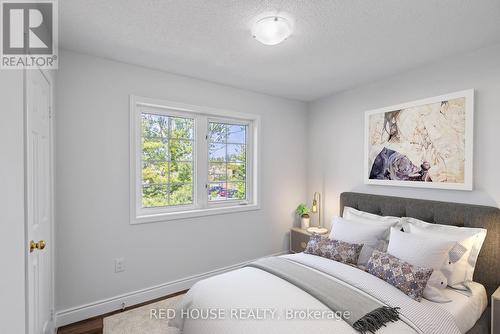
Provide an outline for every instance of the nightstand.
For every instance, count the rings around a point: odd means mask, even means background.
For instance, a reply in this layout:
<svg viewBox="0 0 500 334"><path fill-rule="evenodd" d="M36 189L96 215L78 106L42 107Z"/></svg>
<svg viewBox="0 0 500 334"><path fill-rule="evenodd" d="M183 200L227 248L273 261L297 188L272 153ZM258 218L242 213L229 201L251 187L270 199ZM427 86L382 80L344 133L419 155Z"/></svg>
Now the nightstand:
<svg viewBox="0 0 500 334"><path fill-rule="evenodd" d="M305 249L310 238L312 234L303 229L296 227L292 227L290 233L290 252L292 253L296 253L303 252ZM326 233L320 236L324 237L328 237L329 233L329 232Z"/></svg>
<svg viewBox="0 0 500 334"><path fill-rule="evenodd" d="M491 334L500 333L500 287L492 294L491 299Z"/></svg>

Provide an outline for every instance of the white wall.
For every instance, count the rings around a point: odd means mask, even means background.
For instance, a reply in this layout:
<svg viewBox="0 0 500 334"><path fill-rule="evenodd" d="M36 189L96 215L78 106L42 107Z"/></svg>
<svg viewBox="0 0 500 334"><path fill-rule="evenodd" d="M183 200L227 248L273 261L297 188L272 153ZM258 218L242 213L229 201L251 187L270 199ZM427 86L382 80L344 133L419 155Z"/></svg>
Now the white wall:
<svg viewBox="0 0 500 334"><path fill-rule="evenodd" d="M25 251L27 246L25 239L24 202L24 129L23 88L23 72L16 70L0 70L0 112L1 116L0 129L0 199L1 206L0 213L0 266L1 270L0 281L0 333L25 333Z"/></svg>
<svg viewBox="0 0 500 334"><path fill-rule="evenodd" d="M298 203L305 200L307 171L305 158L307 135L306 107L304 103L273 97L89 56L63 51L60 58L60 67L57 73L56 122L56 237L58 245L56 257L56 310L63 310L200 273L285 250L288 246L287 231L294 221L293 211ZM257 114L262 115L261 198L261 210L193 219L138 225L129 225L129 94ZM114 258L125 257L126 272L114 274Z"/></svg>
<svg viewBox="0 0 500 334"><path fill-rule="evenodd" d="M498 45L422 67L408 72L315 101L309 105L309 158L308 181L309 193L317 190L325 193L325 222L328 226L333 215L338 215L339 207L339 193L346 191L352 191L417 198L480 204L496 206L500 205L500 147L500 45ZM364 112L369 110L470 88L476 88L474 162L474 190L470 192L363 185Z"/></svg>

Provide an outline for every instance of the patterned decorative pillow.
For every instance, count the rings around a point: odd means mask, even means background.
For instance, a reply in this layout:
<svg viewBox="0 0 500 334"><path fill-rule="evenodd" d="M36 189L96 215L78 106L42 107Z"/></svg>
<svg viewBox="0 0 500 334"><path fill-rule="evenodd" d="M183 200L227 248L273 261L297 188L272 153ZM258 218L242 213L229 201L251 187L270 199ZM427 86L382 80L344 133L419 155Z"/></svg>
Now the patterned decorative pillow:
<svg viewBox="0 0 500 334"><path fill-rule="evenodd" d="M344 241L334 240L315 234L313 234L310 239L304 252L306 253L323 257L347 264L356 264L363 245L364 244L352 244Z"/></svg>
<svg viewBox="0 0 500 334"><path fill-rule="evenodd" d="M422 298L424 290L428 281L434 269L423 268L415 266L403 261L392 255L375 250L370 258L366 267L366 271L375 276L383 280L397 288L413 299L420 302Z"/></svg>

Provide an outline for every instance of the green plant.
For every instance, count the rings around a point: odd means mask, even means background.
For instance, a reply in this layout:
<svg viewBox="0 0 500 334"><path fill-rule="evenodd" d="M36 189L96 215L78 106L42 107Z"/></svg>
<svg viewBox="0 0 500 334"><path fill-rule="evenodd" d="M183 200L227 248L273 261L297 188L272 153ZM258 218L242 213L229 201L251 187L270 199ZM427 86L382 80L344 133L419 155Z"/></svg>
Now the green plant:
<svg viewBox="0 0 500 334"><path fill-rule="evenodd" d="M298 216L305 218L309 218L309 214L310 210L305 204L301 203L302 204L299 204L295 211Z"/></svg>

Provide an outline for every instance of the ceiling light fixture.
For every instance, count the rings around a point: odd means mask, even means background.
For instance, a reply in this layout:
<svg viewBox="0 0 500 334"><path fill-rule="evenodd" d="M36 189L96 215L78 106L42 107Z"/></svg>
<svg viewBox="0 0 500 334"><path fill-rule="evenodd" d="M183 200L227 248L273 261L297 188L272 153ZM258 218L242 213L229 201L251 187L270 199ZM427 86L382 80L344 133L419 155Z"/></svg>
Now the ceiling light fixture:
<svg viewBox="0 0 500 334"><path fill-rule="evenodd" d="M288 20L282 17L276 16L270 16L261 19L256 22L253 27L252 32L253 37L260 42L266 45L275 45L280 43L290 36L292 32L291 26Z"/></svg>

